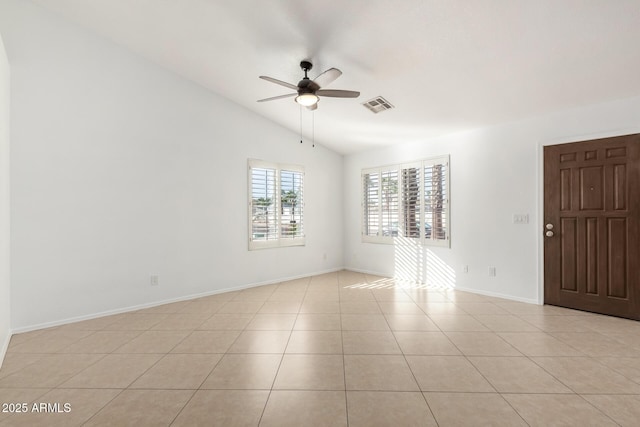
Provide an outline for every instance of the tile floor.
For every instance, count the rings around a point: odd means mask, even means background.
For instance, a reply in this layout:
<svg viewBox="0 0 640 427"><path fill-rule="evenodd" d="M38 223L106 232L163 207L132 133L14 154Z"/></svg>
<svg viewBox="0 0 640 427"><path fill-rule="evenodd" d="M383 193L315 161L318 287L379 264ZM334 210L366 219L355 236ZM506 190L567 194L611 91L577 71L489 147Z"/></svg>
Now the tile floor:
<svg viewBox="0 0 640 427"><path fill-rule="evenodd" d="M190 300L13 336L0 376L0 426L145 425L204 426L420 426L501 425L640 426L640 323L549 306L537 306L451 290L422 288L353 272L346 271ZM27 413L15 413L15 404L26 403Z"/></svg>

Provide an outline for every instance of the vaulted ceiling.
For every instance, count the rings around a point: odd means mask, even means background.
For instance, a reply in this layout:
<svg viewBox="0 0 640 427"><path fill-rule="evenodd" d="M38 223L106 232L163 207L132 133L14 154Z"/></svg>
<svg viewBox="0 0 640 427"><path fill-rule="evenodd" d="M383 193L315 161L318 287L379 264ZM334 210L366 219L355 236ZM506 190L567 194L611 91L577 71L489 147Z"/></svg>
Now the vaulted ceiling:
<svg viewBox="0 0 640 427"><path fill-rule="evenodd" d="M413 141L425 141L438 135L492 125L582 105L640 95L640 0L383 0L277 0L273 1L211 0L31 0L40 5L106 37L156 63L298 133L301 127L306 138L311 138L314 123L316 142L345 154L385 145ZM312 78L331 66L344 72L329 88L361 91L359 99L322 98L315 113L303 110L291 98L257 104L258 99L288 93L287 89L259 79L258 75L266 75L295 84L303 76L298 64L305 58L313 62ZM361 103L381 94L396 107L376 115L369 111Z"/></svg>

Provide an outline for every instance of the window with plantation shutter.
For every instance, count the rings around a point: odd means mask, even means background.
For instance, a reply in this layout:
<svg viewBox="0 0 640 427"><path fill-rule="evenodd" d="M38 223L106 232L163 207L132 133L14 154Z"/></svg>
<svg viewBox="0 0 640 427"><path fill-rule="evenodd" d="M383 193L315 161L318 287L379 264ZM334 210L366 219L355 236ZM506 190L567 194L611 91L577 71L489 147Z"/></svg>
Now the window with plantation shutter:
<svg viewBox="0 0 640 427"><path fill-rule="evenodd" d="M371 172L369 173L363 173L363 224L363 236L378 236L380 220L379 205L379 172Z"/></svg>
<svg viewBox="0 0 640 427"><path fill-rule="evenodd" d="M362 171L362 218L363 222L362 237L364 242L394 243L396 238L408 238L427 245L449 246L449 156L428 159L410 164L389 166Z"/></svg>
<svg viewBox="0 0 640 427"><path fill-rule="evenodd" d="M385 242L392 241L393 237L397 237L399 230L399 211L400 207L399 196L399 190L400 184L398 167L366 170L362 173L363 196L362 205L363 211L363 228L362 233L364 241Z"/></svg>
<svg viewBox="0 0 640 427"><path fill-rule="evenodd" d="M280 170L280 183L281 205L280 203L281 215L280 222L281 238L286 239L295 239L303 237L303 175L300 171L285 170Z"/></svg>
<svg viewBox="0 0 640 427"><path fill-rule="evenodd" d="M283 165L255 160L249 160L249 249L257 249L274 247L304 245L305 241L304 228L304 169L299 166Z"/></svg>
<svg viewBox="0 0 640 427"><path fill-rule="evenodd" d="M420 215L421 211L420 194L420 167L410 167L402 167L402 228L401 236L404 237L418 239L421 237L420 230Z"/></svg>
<svg viewBox="0 0 640 427"><path fill-rule="evenodd" d="M435 159L431 162L425 162L424 169L424 191L425 223L430 233L425 237L434 242L441 242L448 241L449 215L449 207L448 188L449 184L448 175L448 159Z"/></svg>
<svg viewBox="0 0 640 427"><path fill-rule="evenodd" d="M251 214L252 218L251 231L253 240L262 241L276 240L278 238L277 227L276 200L276 169L263 167L251 168L251 184L252 210Z"/></svg>
<svg viewBox="0 0 640 427"><path fill-rule="evenodd" d="M398 198L398 171L396 170L381 171L380 181L381 193L381 219L382 235L389 237L398 236L398 211L399 207Z"/></svg>

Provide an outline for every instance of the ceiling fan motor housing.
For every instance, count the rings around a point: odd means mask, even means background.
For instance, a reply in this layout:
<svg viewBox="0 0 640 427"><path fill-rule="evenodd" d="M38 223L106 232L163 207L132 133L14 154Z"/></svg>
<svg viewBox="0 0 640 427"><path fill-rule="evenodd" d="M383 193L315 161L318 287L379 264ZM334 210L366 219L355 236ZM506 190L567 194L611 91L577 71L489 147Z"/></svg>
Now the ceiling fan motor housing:
<svg viewBox="0 0 640 427"><path fill-rule="evenodd" d="M304 60L300 62L300 68L304 71L305 75L303 79L298 82L298 96L306 93L315 93L320 87L312 80L307 76L307 72L312 69L313 66L311 62Z"/></svg>
<svg viewBox="0 0 640 427"><path fill-rule="evenodd" d="M306 77L299 81L298 86L298 94L300 95L306 93L314 93L320 88L315 82L311 80L307 77Z"/></svg>

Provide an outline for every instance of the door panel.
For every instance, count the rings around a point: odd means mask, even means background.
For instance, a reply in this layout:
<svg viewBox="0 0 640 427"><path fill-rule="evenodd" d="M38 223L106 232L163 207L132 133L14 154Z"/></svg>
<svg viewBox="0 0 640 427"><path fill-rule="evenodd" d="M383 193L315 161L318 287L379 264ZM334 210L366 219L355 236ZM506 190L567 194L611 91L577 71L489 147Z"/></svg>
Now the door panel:
<svg viewBox="0 0 640 427"><path fill-rule="evenodd" d="M597 295L598 271L598 218L586 218L585 221L586 229L585 233L586 247L585 271L586 293L593 295Z"/></svg>
<svg viewBox="0 0 640 427"><path fill-rule="evenodd" d="M608 267L609 276L608 287L608 296L620 298L627 298L628 294L626 275L627 246L626 241L627 232L626 219L622 218L609 218L608 221Z"/></svg>
<svg viewBox="0 0 640 427"><path fill-rule="evenodd" d="M631 318L640 319L640 182L640 134L544 147L544 218L545 222L544 257L545 303Z"/></svg>
<svg viewBox="0 0 640 427"><path fill-rule="evenodd" d="M561 233L560 237L561 241L561 262L562 268L561 289L569 291L577 291L577 264L576 260L577 248L577 244L576 240L577 234L576 225L577 221L576 218L561 218Z"/></svg>
<svg viewBox="0 0 640 427"><path fill-rule="evenodd" d="M593 167L579 168L580 176L580 210L602 210L604 206L602 184L603 186L603 167L597 166Z"/></svg>

